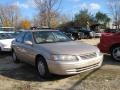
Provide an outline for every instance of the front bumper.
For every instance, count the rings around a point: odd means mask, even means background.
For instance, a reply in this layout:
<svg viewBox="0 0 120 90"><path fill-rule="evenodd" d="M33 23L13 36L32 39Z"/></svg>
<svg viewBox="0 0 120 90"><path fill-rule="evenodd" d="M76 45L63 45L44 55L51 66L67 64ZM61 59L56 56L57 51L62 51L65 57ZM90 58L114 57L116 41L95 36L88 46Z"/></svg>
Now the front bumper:
<svg viewBox="0 0 120 90"><path fill-rule="evenodd" d="M101 37L102 34L101 33L97 33L96 32L95 37Z"/></svg>
<svg viewBox="0 0 120 90"><path fill-rule="evenodd" d="M99 68L100 67L101 67L103 60L103 55L99 56L99 57L87 60L83 60L74 62L71 62L67 61L69 62L57 61L48 60L48 63L47 61L48 65L49 71L52 73L60 75L69 75L76 74L90 70Z"/></svg>
<svg viewBox="0 0 120 90"><path fill-rule="evenodd" d="M10 52L11 50L11 48L0 48L0 51Z"/></svg>

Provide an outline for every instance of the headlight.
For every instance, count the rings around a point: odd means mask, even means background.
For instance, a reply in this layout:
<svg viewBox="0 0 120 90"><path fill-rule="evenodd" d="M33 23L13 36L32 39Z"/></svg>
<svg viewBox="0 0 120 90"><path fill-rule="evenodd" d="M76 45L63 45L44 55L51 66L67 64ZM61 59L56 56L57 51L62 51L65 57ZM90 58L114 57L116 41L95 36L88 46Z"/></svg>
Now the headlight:
<svg viewBox="0 0 120 90"><path fill-rule="evenodd" d="M4 47L6 46L2 43L0 43L1 46Z"/></svg>
<svg viewBox="0 0 120 90"><path fill-rule="evenodd" d="M103 55L102 54L99 49L97 52L98 57L99 56Z"/></svg>
<svg viewBox="0 0 120 90"><path fill-rule="evenodd" d="M66 61L75 61L79 59L75 56L73 55L52 55L53 59L52 57L53 60Z"/></svg>

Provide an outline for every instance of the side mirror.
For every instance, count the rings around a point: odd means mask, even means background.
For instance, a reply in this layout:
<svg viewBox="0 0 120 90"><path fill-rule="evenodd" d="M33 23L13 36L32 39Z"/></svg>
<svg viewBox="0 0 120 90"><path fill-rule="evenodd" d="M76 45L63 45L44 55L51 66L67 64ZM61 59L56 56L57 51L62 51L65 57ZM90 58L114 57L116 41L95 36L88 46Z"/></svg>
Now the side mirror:
<svg viewBox="0 0 120 90"><path fill-rule="evenodd" d="M30 41L25 41L24 43L28 45L32 45L34 44Z"/></svg>

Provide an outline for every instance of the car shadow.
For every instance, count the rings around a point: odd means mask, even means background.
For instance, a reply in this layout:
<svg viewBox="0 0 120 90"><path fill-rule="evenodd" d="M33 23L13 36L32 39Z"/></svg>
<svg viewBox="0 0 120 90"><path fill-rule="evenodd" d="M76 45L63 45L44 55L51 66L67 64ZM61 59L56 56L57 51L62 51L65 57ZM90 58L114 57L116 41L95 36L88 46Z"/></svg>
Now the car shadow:
<svg viewBox="0 0 120 90"><path fill-rule="evenodd" d="M103 65L116 65L120 66L120 61L117 61L113 59L110 55L111 54L104 54Z"/></svg>
<svg viewBox="0 0 120 90"><path fill-rule="evenodd" d="M41 78L37 72L36 68L35 67L25 63L15 64L12 62L11 57L11 53L4 53L3 51L1 55L0 53L0 57L2 61L3 59L4 61L6 57L11 59L7 60L6 61L4 64L6 67L7 65L7 71L5 67L1 70L1 69L0 70L0 75L5 76L3 77L11 78L16 80L31 81L38 81L42 82L49 81L53 81L63 79L68 77L70 76L62 76L51 74L49 78L45 79ZM11 64L12 65L15 65L13 66L12 67L11 69ZM0 68L3 66L0 65L0 67ZM1 65L1 60L0 62Z"/></svg>
<svg viewBox="0 0 120 90"><path fill-rule="evenodd" d="M35 67L32 66L27 64L24 64L19 68L7 71L3 71L0 75L10 78L18 80L29 81L39 81L43 82L48 81L53 81L63 79L67 77L70 77L68 76L62 76L51 74L49 78L45 79L41 78L37 72L37 69L36 71Z"/></svg>
<svg viewBox="0 0 120 90"><path fill-rule="evenodd" d="M52 74L50 78L46 79L40 78L35 68L35 67L32 66L24 63L23 63L19 65L21 66L13 69L0 71L0 75L2 75L2 76L18 80L29 81L41 81L39 82L52 81L59 80L70 77L71 76L61 76ZM103 66L106 65L120 65L120 62L117 62L113 60L110 56L111 55L105 54L104 57ZM81 79L77 82L75 83L77 84L73 85L74 86L70 88L72 88L79 84L80 83L92 74L98 70L100 69L95 69L97 70L89 71L91 72L86 75ZM6 57L12 55L9 53L1 55L4 56L6 55ZM11 60L9 64L13 64L13 63ZM16 64L14 65L18 66L19 64L18 65Z"/></svg>
<svg viewBox="0 0 120 90"><path fill-rule="evenodd" d="M11 52L1 52L0 50L0 58L4 58L4 57L12 55L11 54Z"/></svg>

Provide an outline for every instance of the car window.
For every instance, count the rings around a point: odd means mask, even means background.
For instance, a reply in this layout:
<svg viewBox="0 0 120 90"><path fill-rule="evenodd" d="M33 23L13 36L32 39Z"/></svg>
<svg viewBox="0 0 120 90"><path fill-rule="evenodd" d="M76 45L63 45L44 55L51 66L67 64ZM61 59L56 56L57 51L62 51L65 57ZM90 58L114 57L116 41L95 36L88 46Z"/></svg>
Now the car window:
<svg viewBox="0 0 120 90"><path fill-rule="evenodd" d="M37 44L44 43L50 43L63 42L71 41L71 39L61 32L59 31L37 31L33 33L34 39Z"/></svg>
<svg viewBox="0 0 120 90"><path fill-rule="evenodd" d="M56 41L67 41L69 39L64 35L62 34L64 33L58 32L53 32L54 36L56 37Z"/></svg>
<svg viewBox="0 0 120 90"><path fill-rule="evenodd" d="M14 33L0 33L0 39L10 39L15 38Z"/></svg>
<svg viewBox="0 0 120 90"><path fill-rule="evenodd" d="M32 41L32 33L31 32L27 32L24 37L24 38L23 42L28 41Z"/></svg>
<svg viewBox="0 0 120 90"><path fill-rule="evenodd" d="M22 32L17 36L16 41L17 42L22 43L23 41L23 39L25 34L26 33Z"/></svg>
<svg viewBox="0 0 120 90"><path fill-rule="evenodd" d="M52 42L56 41L55 40L55 38L52 32L34 32L34 37L36 42L39 43Z"/></svg>
<svg viewBox="0 0 120 90"><path fill-rule="evenodd" d="M16 36L17 38L18 34L19 36L22 31L16 31L14 34L15 38Z"/></svg>

